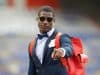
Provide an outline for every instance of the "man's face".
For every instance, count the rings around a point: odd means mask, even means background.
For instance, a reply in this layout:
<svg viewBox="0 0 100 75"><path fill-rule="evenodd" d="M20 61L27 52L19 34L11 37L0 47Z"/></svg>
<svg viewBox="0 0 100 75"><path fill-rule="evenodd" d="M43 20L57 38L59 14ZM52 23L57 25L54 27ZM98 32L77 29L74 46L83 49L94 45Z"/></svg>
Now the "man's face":
<svg viewBox="0 0 100 75"><path fill-rule="evenodd" d="M38 26L41 33L45 33L52 29L54 20L54 17L52 12L49 12L41 11L37 19L38 23Z"/></svg>

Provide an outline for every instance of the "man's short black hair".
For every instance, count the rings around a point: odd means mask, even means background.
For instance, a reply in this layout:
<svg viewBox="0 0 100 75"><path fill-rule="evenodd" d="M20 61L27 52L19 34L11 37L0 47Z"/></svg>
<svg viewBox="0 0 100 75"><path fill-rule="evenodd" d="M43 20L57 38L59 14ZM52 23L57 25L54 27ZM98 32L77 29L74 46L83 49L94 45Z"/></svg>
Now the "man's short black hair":
<svg viewBox="0 0 100 75"><path fill-rule="evenodd" d="M50 6L44 6L40 7L40 8L38 12L38 16L39 16L41 11L50 12L54 13L53 14L53 16L55 16L55 12L53 8Z"/></svg>

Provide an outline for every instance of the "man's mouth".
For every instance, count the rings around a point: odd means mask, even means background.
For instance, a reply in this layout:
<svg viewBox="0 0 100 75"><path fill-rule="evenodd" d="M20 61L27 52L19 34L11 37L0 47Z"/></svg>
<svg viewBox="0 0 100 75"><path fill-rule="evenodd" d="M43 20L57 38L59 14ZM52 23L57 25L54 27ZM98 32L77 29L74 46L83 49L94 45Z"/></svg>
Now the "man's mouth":
<svg viewBox="0 0 100 75"><path fill-rule="evenodd" d="M47 29L49 27L42 27L43 29Z"/></svg>
<svg viewBox="0 0 100 75"><path fill-rule="evenodd" d="M42 27L41 25L41 29L48 29L48 26L44 26Z"/></svg>

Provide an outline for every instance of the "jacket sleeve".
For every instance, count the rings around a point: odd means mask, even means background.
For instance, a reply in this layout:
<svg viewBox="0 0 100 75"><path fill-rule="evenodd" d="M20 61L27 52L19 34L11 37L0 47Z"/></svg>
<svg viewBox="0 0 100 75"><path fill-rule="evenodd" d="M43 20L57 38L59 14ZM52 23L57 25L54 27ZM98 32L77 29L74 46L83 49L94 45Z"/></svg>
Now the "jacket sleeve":
<svg viewBox="0 0 100 75"><path fill-rule="evenodd" d="M70 36L66 34L62 34L60 38L61 49L62 47L65 51L65 57L68 57L72 55L73 54L73 50L71 42L71 37Z"/></svg>

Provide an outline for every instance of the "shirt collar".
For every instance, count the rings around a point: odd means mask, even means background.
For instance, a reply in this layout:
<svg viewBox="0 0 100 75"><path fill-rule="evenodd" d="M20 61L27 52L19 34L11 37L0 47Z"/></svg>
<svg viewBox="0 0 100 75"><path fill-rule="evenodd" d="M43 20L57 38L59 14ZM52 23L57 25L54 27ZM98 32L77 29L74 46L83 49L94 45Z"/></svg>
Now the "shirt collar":
<svg viewBox="0 0 100 75"><path fill-rule="evenodd" d="M51 30L47 32L47 35L50 37L53 33L55 29L53 27Z"/></svg>
<svg viewBox="0 0 100 75"><path fill-rule="evenodd" d="M56 28L53 28L47 32L47 35L50 37L53 33L55 29ZM39 34L41 34L40 32Z"/></svg>

